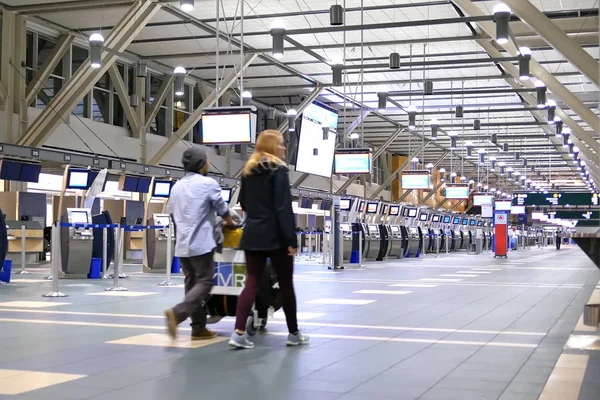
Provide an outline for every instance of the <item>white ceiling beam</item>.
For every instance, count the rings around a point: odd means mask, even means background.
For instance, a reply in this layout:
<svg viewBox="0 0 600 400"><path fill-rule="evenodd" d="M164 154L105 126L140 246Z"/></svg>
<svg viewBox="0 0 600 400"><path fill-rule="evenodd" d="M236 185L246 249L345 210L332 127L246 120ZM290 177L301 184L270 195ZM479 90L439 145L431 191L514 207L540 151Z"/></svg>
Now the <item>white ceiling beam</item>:
<svg viewBox="0 0 600 400"><path fill-rule="evenodd" d="M52 50L51 54L46 59L43 65L37 69L33 76L32 80L29 84L26 90L26 100L27 104L31 104L39 92L44 86L46 82L73 42L74 37L71 33L61 35L61 36Z"/></svg>
<svg viewBox="0 0 600 400"><path fill-rule="evenodd" d="M555 77L540 65L533 57L530 62L530 69L533 75L542 81L547 87L551 91L584 120L595 132L600 132L600 119L592 110L587 107ZM482 16L486 15L480 9L480 8L469 0L452 0L466 15L475 16ZM495 23L487 21L480 21L476 23L487 35L495 40L496 36L495 27ZM516 46L510 40L507 44L502 46L511 56L517 56L519 52ZM583 134L580 138L585 141L591 146L593 146L591 135ZM507 63L501 63L507 70L517 71L515 67L511 64ZM532 82L526 81L521 83L522 86L531 88L535 85ZM557 114L562 118L567 115L561 109L557 107ZM518 71L516 75L510 72L518 81ZM496 55L490 54L495 59ZM479 44L483 40L477 40ZM510 70L506 67L510 64ZM594 147L598 148L597 142ZM581 128L580 134L584 132ZM573 127L569 125L574 131Z"/></svg>
<svg viewBox="0 0 600 400"><path fill-rule="evenodd" d="M124 83L117 68L116 64L112 64L108 71L108 72L115 89L118 97L125 113L126 118L129 123L134 136L134 138L138 136L141 124L136 115L133 109L130 104L130 98L127 87ZM143 104L140 106L144 106Z"/></svg>
<svg viewBox="0 0 600 400"><path fill-rule="evenodd" d="M503 0L519 18L526 23L538 34L542 37L556 50L560 53L568 60L583 74L598 86L600 81L600 64L588 53L584 50L572 39L568 36L536 7L531 4L529 0ZM598 27L596 24L596 32Z"/></svg>
<svg viewBox="0 0 600 400"><path fill-rule="evenodd" d="M160 5L150 0L144 0L135 3L128 11L117 25L110 33L104 43L101 54L101 67L96 69L90 67L90 56L52 100L51 102L33 122L18 142L19 145L37 147L42 146L59 124L63 123L63 115L69 115L77 103L91 90L93 86L108 70L118 58L120 53L126 50L133 39L137 36L160 9Z"/></svg>

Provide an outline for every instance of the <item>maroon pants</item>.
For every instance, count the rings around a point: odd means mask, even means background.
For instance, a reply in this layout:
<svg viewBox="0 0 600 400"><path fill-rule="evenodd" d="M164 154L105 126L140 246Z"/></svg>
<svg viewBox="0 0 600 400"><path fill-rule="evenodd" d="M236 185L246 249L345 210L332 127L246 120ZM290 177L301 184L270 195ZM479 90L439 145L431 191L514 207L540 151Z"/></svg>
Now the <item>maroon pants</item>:
<svg viewBox="0 0 600 400"><path fill-rule="evenodd" d="M235 329L241 331L245 330L245 325L253 304L257 296L267 260L269 258L278 277L279 285L282 298L282 304L286 319L289 332L294 333L298 332L297 318L296 314L297 310L295 294L293 284L293 276L294 258L287 253L287 249L281 249L272 251L245 251L245 255L247 268L247 278L245 286L238 300L236 312L236 320Z"/></svg>

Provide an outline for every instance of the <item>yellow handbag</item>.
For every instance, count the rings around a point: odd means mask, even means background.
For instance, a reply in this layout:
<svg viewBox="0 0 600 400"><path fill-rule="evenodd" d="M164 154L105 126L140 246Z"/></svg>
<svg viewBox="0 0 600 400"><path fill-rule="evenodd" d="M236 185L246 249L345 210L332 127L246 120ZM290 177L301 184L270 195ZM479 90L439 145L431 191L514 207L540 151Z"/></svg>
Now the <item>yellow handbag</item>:
<svg viewBox="0 0 600 400"><path fill-rule="evenodd" d="M243 228L237 228L233 229L224 227L223 232L223 248L232 248L236 249L239 248L240 241L243 233Z"/></svg>

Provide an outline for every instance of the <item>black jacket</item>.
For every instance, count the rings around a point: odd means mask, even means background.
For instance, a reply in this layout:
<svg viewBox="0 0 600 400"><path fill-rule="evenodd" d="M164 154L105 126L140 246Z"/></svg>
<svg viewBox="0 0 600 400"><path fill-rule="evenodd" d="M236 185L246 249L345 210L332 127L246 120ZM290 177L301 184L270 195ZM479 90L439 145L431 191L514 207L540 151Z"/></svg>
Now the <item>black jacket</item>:
<svg viewBox="0 0 600 400"><path fill-rule="evenodd" d="M246 214L246 222L240 244L240 249L254 251L268 251L290 247L297 248L296 227L292 206L288 169L284 166L268 165L266 160L255 168L252 174L243 177L241 183L240 200L241 206Z"/></svg>

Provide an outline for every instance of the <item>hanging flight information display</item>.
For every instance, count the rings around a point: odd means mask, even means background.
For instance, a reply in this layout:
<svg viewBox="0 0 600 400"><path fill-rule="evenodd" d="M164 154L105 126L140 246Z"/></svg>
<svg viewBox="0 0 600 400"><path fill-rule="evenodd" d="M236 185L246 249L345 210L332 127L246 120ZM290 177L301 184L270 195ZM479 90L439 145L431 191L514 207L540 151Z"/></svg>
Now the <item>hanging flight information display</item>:
<svg viewBox="0 0 600 400"><path fill-rule="evenodd" d="M415 190L422 189L429 189L430 185L430 175L428 171L418 171L405 171L401 173L401 184L403 190L411 189Z"/></svg>
<svg viewBox="0 0 600 400"><path fill-rule="evenodd" d="M445 197L448 199L467 199L469 196L469 184L446 184L446 193Z"/></svg>
<svg viewBox="0 0 600 400"><path fill-rule="evenodd" d="M546 194L540 193L518 193L514 195L512 203L518 206L599 206L599 197L598 193L572 192L551 192Z"/></svg>

